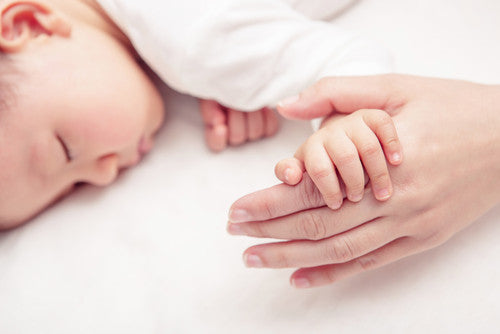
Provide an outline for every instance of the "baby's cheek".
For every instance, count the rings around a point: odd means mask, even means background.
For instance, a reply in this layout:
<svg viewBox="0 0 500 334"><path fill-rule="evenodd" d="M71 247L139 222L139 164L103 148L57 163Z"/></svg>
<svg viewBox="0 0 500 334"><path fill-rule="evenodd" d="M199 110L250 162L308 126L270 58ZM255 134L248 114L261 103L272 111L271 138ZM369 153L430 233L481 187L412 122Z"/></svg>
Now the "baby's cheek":
<svg viewBox="0 0 500 334"><path fill-rule="evenodd" d="M87 142L82 144L91 143L101 145L109 145L115 147L126 146L132 141L136 141L140 138L143 125L140 119L134 115L112 111L105 111L107 112L95 113L89 117L91 118L86 122L82 122L80 126L81 130L81 138Z"/></svg>

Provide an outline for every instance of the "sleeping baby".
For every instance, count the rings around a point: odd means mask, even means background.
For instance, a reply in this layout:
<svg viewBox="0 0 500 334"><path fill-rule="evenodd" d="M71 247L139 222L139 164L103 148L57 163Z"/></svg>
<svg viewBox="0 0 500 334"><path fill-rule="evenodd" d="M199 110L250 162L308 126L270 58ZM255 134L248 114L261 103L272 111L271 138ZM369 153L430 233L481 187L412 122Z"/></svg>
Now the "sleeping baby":
<svg viewBox="0 0 500 334"><path fill-rule="evenodd" d="M327 76L373 74L390 71L390 60L385 50L370 42L339 29L326 21L348 5L349 1L315 0L195 0L173 1L147 0L0 0L0 197L0 228L10 228L25 222L72 189L77 182L103 186L112 183L121 169L133 166L152 148L154 136L163 122L164 104L149 70L174 89L201 99L201 110L207 129L207 144L215 150L271 135L277 130L277 120L271 108L287 96L296 94L319 79Z"/></svg>

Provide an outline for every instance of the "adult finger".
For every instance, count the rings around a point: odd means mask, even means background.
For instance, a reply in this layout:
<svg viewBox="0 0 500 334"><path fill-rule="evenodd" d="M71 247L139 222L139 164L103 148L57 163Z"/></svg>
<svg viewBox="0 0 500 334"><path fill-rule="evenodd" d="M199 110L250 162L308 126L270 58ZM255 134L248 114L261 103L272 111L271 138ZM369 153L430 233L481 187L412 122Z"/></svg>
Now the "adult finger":
<svg viewBox="0 0 500 334"><path fill-rule="evenodd" d="M395 240L388 244L374 251L346 263L325 265L316 267L306 268L302 268L293 273L290 280L291 284L297 288L305 288L316 287L333 283L369 270L375 269L399 260L403 258L417 253L423 250L421 244L416 240L408 237L404 237Z"/></svg>
<svg viewBox="0 0 500 334"><path fill-rule="evenodd" d="M246 116L244 112L238 111L229 108L228 113L228 123L227 121L229 132L229 144L233 146L241 145L247 140L248 136L246 126Z"/></svg>
<svg viewBox="0 0 500 334"><path fill-rule="evenodd" d="M285 184L278 185L252 193L241 198L234 202L230 209L228 220L233 223L255 221L263 221L291 214L313 208L322 207L326 205L321 194L306 172L301 182L295 186L289 186Z"/></svg>
<svg viewBox="0 0 500 334"><path fill-rule="evenodd" d="M390 113L394 112L405 104L407 98L406 94L401 87L405 77L400 75L384 75L357 77L331 77L323 79L297 96L286 99L278 104L277 109L282 116L292 119L311 119L328 115L333 112L350 113L362 109L383 109Z"/></svg>
<svg viewBox="0 0 500 334"><path fill-rule="evenodd" d="M346 231L372 220L377 219L380 215L380 207L374 197L366 196L361 203L346 202L339 210L334 211L326 207L307 210L291 215L277 218L263 222L229 223L227 229L230 234L237 235L243 235L261 238L269 238L287 240L321 240Z"/></svg>
<svg viewBox="0 0 500 334"><path fill-rule="evenodd" d="M245 264L250 267L283 268L311 267L329 264L344 263L353 260L385 245L402 236L402 231L395 226L392 220L382 219L371 221L346 232L324 239L317 241L306 241L302 240L264 244L251 247L244 252L244 256Z"/></svg>

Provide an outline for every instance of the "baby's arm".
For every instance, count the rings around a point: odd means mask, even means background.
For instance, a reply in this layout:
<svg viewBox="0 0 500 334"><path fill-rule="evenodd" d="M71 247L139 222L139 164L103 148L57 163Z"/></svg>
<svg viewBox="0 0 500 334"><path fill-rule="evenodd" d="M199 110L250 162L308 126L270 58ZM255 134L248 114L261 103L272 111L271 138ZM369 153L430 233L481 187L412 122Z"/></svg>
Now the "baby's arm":
<svg viewBox="0 0 500 334"><path fill-rule="evenodd" d="M254 111L274 104L287 96L298 93L323 77L338 75L363 75L385 73L391 70L391 61L387 51L376 44L340 29L330 23L313 20L296 11L283 1L273 0L216 0L208 2L199 0L188 0L180 3L161 5L168 10L159 10L157 5L146 6L143 1L120 3L119 9L107 8L109 12L116 12L114 17L132 42L137 51L150 67L170 86L176 90L203 99L214 100L229 108L241 111ZM156 1L146 0L150 4Z"/></svg>
<svg viewBox="0 0 500 334"><path fill-rule="evenodd" d="M383 110L360 110L346 116L342 115L332 115L324 121L321 129L312 135L297 151L294 158L280 161L276 167L276 174L279 179L287 184L294 185L301 181L303 172L307 172L322 194L325 201L330 208L337 209L342 205L343 196L339 178L345 185L345 190L347 197L350 201L357 202L362 199L366 182L364 172L365 170L369 179L376 199L382 201L386 200L391 196L393 191L386 160L393 165L399 165L402 161L402 150L392 118Z"/></svg>

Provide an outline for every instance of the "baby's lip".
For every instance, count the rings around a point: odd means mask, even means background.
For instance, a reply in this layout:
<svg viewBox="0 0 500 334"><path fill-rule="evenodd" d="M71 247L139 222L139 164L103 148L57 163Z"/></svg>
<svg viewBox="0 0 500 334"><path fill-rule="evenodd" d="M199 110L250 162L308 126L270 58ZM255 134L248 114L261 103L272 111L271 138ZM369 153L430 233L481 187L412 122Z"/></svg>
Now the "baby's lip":
<svg viewBox="0 0 500 334"><path fill-rule="evenodd" d="M153 145L153 140L151 139L146 138L146 136L143 136L137 145L137 149L136 153L133 158L124 165L124 168L127 168L135 166L139 163L148 152L152 149Z"/></svg>

